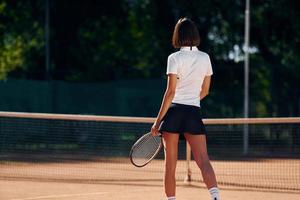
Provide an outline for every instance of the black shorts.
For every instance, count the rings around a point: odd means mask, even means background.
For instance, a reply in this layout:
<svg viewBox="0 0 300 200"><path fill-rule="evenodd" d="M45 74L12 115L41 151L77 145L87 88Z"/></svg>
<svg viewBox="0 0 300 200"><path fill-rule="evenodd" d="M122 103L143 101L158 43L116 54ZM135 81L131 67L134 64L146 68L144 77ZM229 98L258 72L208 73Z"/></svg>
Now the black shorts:
<svg viewBox="0 0 300 200"><path fill-rule="evenodd" d="M187 133L195 135L206 135L206 130L204 125L202 121L202 118L200 112L200 108L196 106L186 105L182 104L172 103L168 110L166 114L163 118L159 128L159 132L163 133L164 132L179 133L181 136L185 133Z"/></svg>

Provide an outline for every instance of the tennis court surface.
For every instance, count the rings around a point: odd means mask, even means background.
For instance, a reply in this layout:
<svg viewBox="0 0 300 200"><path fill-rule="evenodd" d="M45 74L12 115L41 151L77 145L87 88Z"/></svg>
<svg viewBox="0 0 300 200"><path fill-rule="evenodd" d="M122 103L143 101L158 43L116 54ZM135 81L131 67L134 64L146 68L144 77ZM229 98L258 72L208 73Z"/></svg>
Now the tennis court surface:
<svg viewBox="0 0 300 200"><path fill-rule="evenodd" d="M107 117L97 116L36 114L22 113L0 113L0 133L1 137L0 160L0 199L7 200L54 199L71 200L81 199L85 200L96 199L164 199L162 183L163 171L163 154L144 168L136 168L129 162L128 155L131 146L137 138L147 131L151 127L152 118ZM235 120L206 120L208 132L208 148L222 193L222 199L240 199L251 200L262 199L275 200L279 199L292 200L300 200L300 162L299 155L300 119L296 118L277 119L256 119L251 121ZM179 148L179 159L177 169L177 199L191 200L196 199L211 199L204 185L200 173L193 160L189 160L186 156L187 152L185 141L180 141ZM249 132L249 146L247 155L243 155L243 136L245 129L245 123ZM192 182L183 182L189 173Z"/></svg>

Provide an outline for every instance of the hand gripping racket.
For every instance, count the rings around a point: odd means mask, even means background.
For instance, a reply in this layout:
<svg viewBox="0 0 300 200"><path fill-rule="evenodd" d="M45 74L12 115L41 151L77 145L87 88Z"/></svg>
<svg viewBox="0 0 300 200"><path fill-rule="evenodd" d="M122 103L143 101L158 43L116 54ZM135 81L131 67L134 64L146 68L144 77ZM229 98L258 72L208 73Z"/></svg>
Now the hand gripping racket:
<svg viewBox="0 0 300 200"><path fill-rule="evenodd" d="M137 140L133 146L132 146L129 157L132 164L137 167L143 167L147 165L152 159L154 159L159 152L163 145L161 135L153 136L150 132L145 134Z"/></svg>

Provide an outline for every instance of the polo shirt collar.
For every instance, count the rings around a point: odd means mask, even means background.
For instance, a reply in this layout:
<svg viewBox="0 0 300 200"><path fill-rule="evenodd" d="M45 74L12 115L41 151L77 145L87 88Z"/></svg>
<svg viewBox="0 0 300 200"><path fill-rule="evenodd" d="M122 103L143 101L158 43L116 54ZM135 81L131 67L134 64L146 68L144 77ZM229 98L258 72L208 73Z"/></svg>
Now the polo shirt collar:
<svg viewBox="0 0 300 200"><path fill-rule="evenodd" d="M192 48L188 46L183 46L185 47L181 47L180 50L183 51L196 51L199 49L195 46L192 46Z"/></svg>

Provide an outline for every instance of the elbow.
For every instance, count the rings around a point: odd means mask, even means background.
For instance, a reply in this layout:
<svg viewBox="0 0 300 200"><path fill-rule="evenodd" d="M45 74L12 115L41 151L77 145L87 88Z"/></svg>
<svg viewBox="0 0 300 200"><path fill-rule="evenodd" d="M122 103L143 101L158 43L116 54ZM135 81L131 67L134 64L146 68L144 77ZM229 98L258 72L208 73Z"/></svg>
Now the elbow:
<svg viewBox="0 0 300 200"><path fill-rule="evenodd" d="M210 93L209 92L208 90L204 90L203 92L202 90L202 96L206 96Z"/></svg>
<svg viewBox="0 0 300 200"><path fill-rule="evenodd" d="M175 95L175 90L167 90L166 93L166 97L173 99Z"/></svg>

